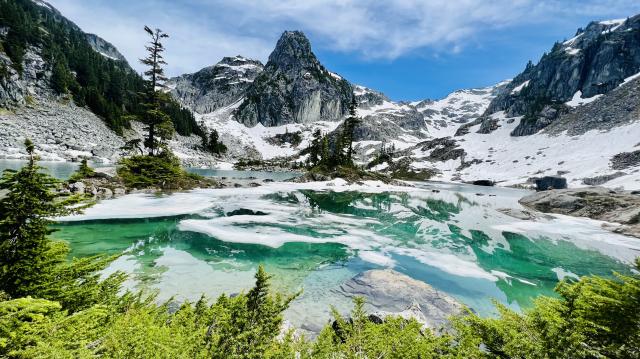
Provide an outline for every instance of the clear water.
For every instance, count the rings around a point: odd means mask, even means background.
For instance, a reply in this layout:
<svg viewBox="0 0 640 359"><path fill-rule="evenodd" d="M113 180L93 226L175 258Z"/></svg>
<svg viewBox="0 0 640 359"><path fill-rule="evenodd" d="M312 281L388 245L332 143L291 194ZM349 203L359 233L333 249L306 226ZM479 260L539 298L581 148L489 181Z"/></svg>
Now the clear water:
<svg viewBox="0 0 640 359"><path fill-rule="evenodd" d="M59 179L64 180L68 179L77 169L80 163L53 161L40 161L39 165L43 167L48 174ZM0 159L0 173L6 169L17 170L21 169L28 161L20 160ZM95 163L90 165L95 166Z"/></svg>
<svg viewBox="0 0 640 359"><path fill-rule="evenodd" d="M275 181L282 181L302 175L300 173L294 172L258 171L219 170L215 169L197 168L187 168L187 172L195 173L207 177L221 177L241 179L246 179L253 178L261 180L267 179L271 179ZM40 161L39 165L43 167L50 175L62 180L66 180L77 170L79 163L56 161ZM0 173L6 169L10 169L17 170L24 166L27 162L23 160L18 160L0 159ZM89 165L95 168L98 167L113 166L108 164L96 163L91 162Z"/></svg>
<svg viewBox="0 0 640 359"><path fill-rule="evenodd" d="M195 173L205 177L221 177L241 179L246 179L253 178L262 180L267 179L271 179L275 181L284 181L301 175L300 173L294 172L269 171L231 170L225 170L202 168L187 168L187 172Z"/></svg>
<svg viewBox="0 0 640 359"><path fill-rule="evenodd" d="M102 253L125 253L109 270L124 270L131 274L130 287L159 291L160 300L171 298L195 300L203 293L210 297L247 290L251 285L257 265L261 263L274 275L274 288L291 293L304 290L286 314L295 326L314 331L329 319L329 305L346 311L351 302L339 292L340 283L367 269L390 267L452 295L483 315L489 315L494 311L490 300L495 299L517 309L529 306L536 295L551 295L560 277L592 274L609 275L614 271L626 273L631 270L630 262L640 253L640 241L604 231L596 221L566 217L533 221L518 220L499 212L499 208L521 208L517 201L526 191L458 185L422 184L417 188L363 186L349 187L338 185L273 183L256 188L211 189L161 196L137 194L99 203L81 216L64 219L54 236L71 244L73 257Z"/></svg>

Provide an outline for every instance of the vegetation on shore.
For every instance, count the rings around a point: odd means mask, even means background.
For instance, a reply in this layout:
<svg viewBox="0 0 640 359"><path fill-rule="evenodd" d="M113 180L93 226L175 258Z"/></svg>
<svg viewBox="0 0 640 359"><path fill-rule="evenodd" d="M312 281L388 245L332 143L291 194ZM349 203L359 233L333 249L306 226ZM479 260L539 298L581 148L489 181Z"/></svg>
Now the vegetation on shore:
<svg viewBox="0 0 640 359"><path fill-rule="evenodd" d="M584 277L578 281L562 281L556 288L557 298L539 297L532 308L519 313L497 303L498 317L482 318L472 313L452 318L452 329L434 333L413 319L387 318L381 323L371 320L363 308L363 299L357 299L349 319L333 310L334 322L326 326L314 341L282 329L284 311L297 295L285 296L270 291L269 276L261 267L257 270L255 285L251 290L233 297L223 295L211 302L203 298L196 302L157 304L154 296L120 291L125 275L118 272L102 279L99 274L115 257L103 256L67 260L68 245L49 239L51 217L82 211L75 198L55 191L59 182L39 170L31 143L26 144L31 157L28 165L18 171L6 171L0 182L0 188L9 192L0 199L0 357L15 358L150 358L515 358L636 358L640 356L640 274L616 275L612 278ZM640 272L640 260L635 265Z"/></svg>
<svg viewBox="0 0 640 359"><path fill-rule="evenodd" d="M148 56L139 61L148 68L144 73L146 77L143 96L145 100L142 105L146 110L137 118L146 125L146 136L144 141L136 140L129 141L124 148L128 150L138 150L139 154L121 159L118 166L117 173L127 187L136 188L183 189L199 186L211 186L214 182L197 175L188 173L181 167L179 159L171 152L167 142L173 137L175 129L170 117L162 106L167 100L167 94L161 90L166 87L164 83L167 79L164 74L163 67L166 63L163 57L164 48L162 40L170 36L159 29L153 30L146 25L144 29L151 39L146 49ZM223 145L217 142L217 132L213 131L209 140L205 141L210 150L224 151Z"/></svg>

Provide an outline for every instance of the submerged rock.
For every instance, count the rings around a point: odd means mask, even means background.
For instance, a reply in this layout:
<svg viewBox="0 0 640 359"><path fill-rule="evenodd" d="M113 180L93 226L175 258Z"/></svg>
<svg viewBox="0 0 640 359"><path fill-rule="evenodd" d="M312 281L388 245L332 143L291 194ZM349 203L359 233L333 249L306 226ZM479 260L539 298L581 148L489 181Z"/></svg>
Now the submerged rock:
<svg viewBox="0 0 640 359"><path fill-rule="evenodd" d="M463 305L450 296L435 289L430 285L390 269L383 270L371 270L361 273L341 285L340 293L348 297L365 296L367 309L381 319L392 315L407 318L414 318L419 322L432 329L448 326L448 317L463 313Z"/></svg>

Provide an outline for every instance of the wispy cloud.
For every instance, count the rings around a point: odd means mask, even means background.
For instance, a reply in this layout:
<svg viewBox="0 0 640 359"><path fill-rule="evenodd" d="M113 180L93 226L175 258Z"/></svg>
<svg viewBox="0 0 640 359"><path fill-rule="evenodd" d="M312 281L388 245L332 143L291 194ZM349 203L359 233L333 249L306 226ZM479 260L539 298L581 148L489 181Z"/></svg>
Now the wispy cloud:
<svg viewBox="0 0 640 359"><path fill-rule="evenodd" d="M401 0L378 1L374 0L255 0L251 1L195 0L176 1L166 0L51 0L50 2L85 30L96 33L116 45L135 67L135 60L143 55L143 43L147 40L140 28L145 24L162 28L172 36L167 43L170 74L190 72L214 63L224 56L240 54L265 61L279 34L286 29L300 29L310 34L315 41L314 45L330 50L346 52L368 59L394 59L419 50L434 53L464 51L465 47L483 41L483 36L496 29L506 29L532 23L556 23L580 16L599 19L640 11L638 1L618 0L601 1L591 0Z"/></svg>

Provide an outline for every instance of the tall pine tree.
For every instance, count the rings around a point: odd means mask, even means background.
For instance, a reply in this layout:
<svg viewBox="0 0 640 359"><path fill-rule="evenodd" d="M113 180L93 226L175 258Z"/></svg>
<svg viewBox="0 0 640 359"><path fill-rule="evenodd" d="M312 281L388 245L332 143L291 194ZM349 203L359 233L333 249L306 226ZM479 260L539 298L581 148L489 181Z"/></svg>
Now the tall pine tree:
<svg viewBox="0 0 640 359"><path fill-rule="evenodd" d="M147 26L143 28L152 39L146 47L148 54L146 58L140 59L141 63L149 68L143 73L147 76L146 91L145 95L146 99L145 104L146 110L142 116L142 122L147 125L148 134L144 144L149 149L149 155L153 156L158 148L164 146L164 141L171 138L174 130L171 118L162 110L162 103L167 100L165 94L160 90L165 87L163 82L167 80L162 66L167 64L163 57L162 53L165 51L162 40L170 36L158 29L153 30Z"/></svg>
<svg viewBox="0 0 640 359"><path fill-rule="evenodd" d="M13 298L30 296L60 301L66 309L73 311L84 308L98 302L102 302L114 299L124 278L121 274L116 274L103 281L99 281L98 271L103 270L114 257L105 256L85 258L68 263L67 258L69 250L66 243L52 241L47 237L52 231L49 226L54 223L51 218L77 213L87 206L78 205L81 198L73 196L65 196L56 191L59 183L56 179L42 172L42 168L38 166L33 143L26 139L25 144L29 159L28 164L19 171L6 170L0 181L0 190L6 190L8 194L0 199L0 291Z"/></svg>

